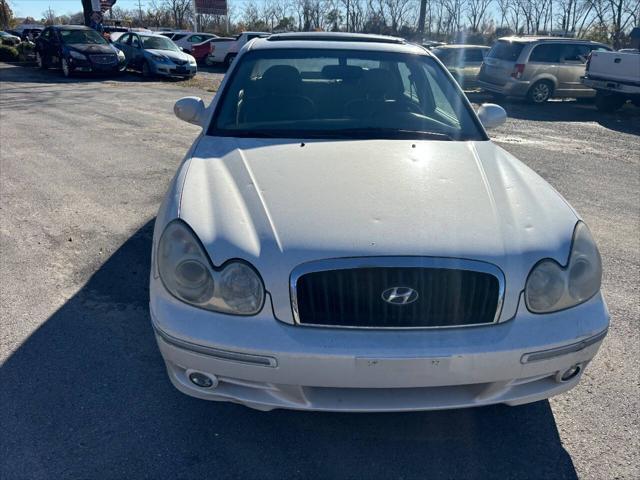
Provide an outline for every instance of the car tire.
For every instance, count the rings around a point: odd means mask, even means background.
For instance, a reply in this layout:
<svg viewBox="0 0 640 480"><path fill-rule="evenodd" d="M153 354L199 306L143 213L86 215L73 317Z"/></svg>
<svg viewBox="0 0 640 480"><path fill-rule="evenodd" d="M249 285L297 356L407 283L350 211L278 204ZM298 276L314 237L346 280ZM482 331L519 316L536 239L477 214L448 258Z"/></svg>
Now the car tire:
<svg viewBox="0 0 640 480"><path fill-rule="evenodd" d="M626 103L626 99L620 95L607 93L602 93L598 92L596 96L595 103L597 109L601 112L608 113L616 111L620 108Z"/></svg>
<svg viewBox="0 0 640 480"><path fill-rule="evenodd" d="M552 97L553 91L553 85L550 81L542 80L537 82L532 85L527 93L527 98L530 103L535 104L542 104L548 101Z"/></svg>
<svg viewBox="0 0 640 480"><path fill-rule="evenodd" d="M224 64L227 69L230 68L230 67L233 62L233 61L237 54L233 53L230 53L225 57Z"/></svg>
<svg viewBox="0 0 640 480"><path fill-rule="evenodd" d="M65 78L67 78L71 77L73 73L73 69L69 66L68 62L65 58L61 58L61 69L63 74Z"/></svg>
<svg viewBox="0 0 640 480"><path fill-rule="evenodd" d="M38 51L37 53L36 51L36 63L39 69L46 70L47 68L46 64L43 58Z"/></svg>

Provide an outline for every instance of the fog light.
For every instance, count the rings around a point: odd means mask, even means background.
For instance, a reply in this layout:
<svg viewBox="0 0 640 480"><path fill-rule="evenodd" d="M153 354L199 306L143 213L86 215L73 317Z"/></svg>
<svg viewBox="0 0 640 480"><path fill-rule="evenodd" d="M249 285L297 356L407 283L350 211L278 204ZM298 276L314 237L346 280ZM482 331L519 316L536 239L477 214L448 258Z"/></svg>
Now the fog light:
<svg viewBox="0 0 640 480"><path fill-rule="evenodd" d="M577 364L564 371L563 373L559 374L558 373L559 381L562 382L566 382L574 378L579 374L581 370L581 365Z"/></svg>
<svg viewBox="0 0 640 480"><path fill-rule="evenodd" d="M193 372L188 375L189 380L195 385L201 388L211 388L217 385L217 381L207 375L203 374L199 372Z"/></svg>

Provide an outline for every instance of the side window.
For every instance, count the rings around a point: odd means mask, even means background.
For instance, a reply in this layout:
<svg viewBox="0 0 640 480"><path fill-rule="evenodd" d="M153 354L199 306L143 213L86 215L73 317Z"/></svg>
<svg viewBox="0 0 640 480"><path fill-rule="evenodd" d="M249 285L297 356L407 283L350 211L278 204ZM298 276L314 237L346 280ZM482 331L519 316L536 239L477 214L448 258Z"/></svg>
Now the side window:
<svg viewBox="0 0 640 480"><path fill-rule="evenodd" d="M125 45L129 45L131 35L127 33L127 34L122 35L117 41L118 41L118 43Z"/></svg>
<svg viewBox="0 0 640 480"><path fill-rule="evenodd" d="M529 60L530 62L551 63L556 63L560 62L560 57L563 50L564 46L560 44L541 44L536 46L530 55Z"/></svg>
<svg viewBox="0 0 640 480"><path fill-rule="evenodd" d="M171 38L174 42L177 41L178 41L186 37L186 34L177 34Z"/></svg>
<svg viewBox="0 0 640 480"><path fill-rule="evenodd" d="M465 62L482 62L483 60L482 51L479 49L467 49L464 54L464 58Z"/></svg>
<svg viewBox="0 0 640 480"><path fill-rule="evenodd" d="M591 49L588 45L575 44L571 45L571 44L565 46L563 57L563 61L566 63L575 64L585 64Z"/></svg>
<svg viewBox="0 0 640 480"><path fill-rule="evenodd" d="M130 45L135 48L140 48L140 44L139 37L136 35L132 35Z"/></svg>
<svg viewBox="0 0 640 480"><path fill-rule="evenodd" d="M203 37L199 35L191 35L193 36L189 37L187 41L191 43L200 43L204 41Z"/></svg>
<svg viewBox="0 0 640 480"><path fill-rule="evenodd" d="M48 41L49 39L50 41L51 29L45 29L41 36L42 36L42 38Z"/></svg>

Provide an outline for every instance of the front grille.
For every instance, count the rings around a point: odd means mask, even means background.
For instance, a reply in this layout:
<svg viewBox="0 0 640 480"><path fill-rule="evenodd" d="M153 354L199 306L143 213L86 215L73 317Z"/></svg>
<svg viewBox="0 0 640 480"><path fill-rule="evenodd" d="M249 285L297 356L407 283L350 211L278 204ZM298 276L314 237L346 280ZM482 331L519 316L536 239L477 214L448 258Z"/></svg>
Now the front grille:
<svg viewBox="0 0 640 480"><path fill-rule="evenodd" d="M501 301L501 289L498 277L485 271L480 271L435 267L385 267L345 268L308 272L299 276L292 287L294 298L294 314L298 323L305 325L319 325L343 327L382 328L414 328L464 326L490 323L495 321ZM382 298L397 297L391 300L400 303L390 303ZM407 298L405 304L398 296ZM412 289L416 293L408 294Z"/></svg>
<svg viewBox="0 0 640 480"><path fill-rule="evenodd" d="M116 63L117 59L118 58L114 55L106 54L102 55L90 55L90 58L93 63L100 64L111 64Z"/></svg>

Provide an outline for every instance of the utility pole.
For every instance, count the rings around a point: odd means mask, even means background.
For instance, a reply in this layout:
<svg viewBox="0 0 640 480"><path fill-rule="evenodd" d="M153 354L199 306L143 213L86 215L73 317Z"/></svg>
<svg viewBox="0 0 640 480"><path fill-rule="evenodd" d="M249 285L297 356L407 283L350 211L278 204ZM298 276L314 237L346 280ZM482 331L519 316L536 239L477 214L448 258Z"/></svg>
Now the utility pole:
<svg viewBox="0 0 640 480"><path fill-rule="evenodd" d="M419 19L418 26L418 31L420 35L420 42L424 41L423 40L424 29L425 25L426 9L426 0L421 0L420 3Z"/></svg>
<svg viewBox="0 0 640 480"><path fill-rule="evenodd" d="M143 16L141 0L138 0L139 16L140 27L143 27Z"/></svg>
<svg viewBox="0 0 640 480"><path fill-rule="evenodd" d="M349 32L350 30L349 25L350 7L350 0L347 0L346 5L346 31Z"/></svg>

